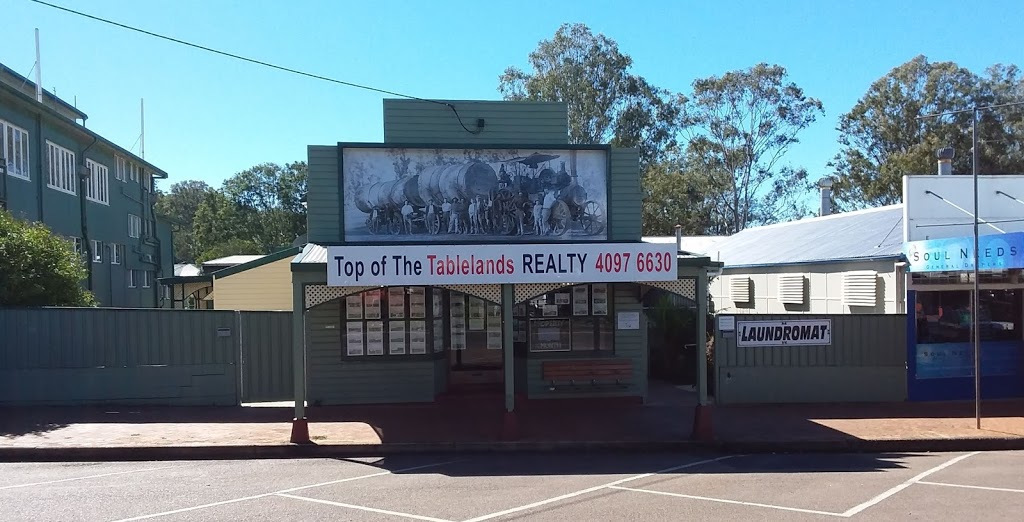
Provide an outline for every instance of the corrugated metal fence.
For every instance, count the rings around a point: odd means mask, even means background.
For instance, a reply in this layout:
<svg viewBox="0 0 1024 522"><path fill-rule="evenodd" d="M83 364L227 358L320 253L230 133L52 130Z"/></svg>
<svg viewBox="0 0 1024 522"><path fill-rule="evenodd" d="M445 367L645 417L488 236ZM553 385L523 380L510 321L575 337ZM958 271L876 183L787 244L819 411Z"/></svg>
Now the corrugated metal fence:
<svg viewBox="0 0 1024 522"><path fill-rule="evenodd" d="M874 315L730 315L720 314L716 322L715 343L715 379L716 401L721 404L779 402L828 402L901 401L906 399L906 316L902 314ZM722 330L722 324L729 324L729 316L738 328L744 321L792 321L826 319L831 321L830 343L814 345L762 346L737 347L737 330Z"/></svg>
<svg viewBox="0 0 1024 522"><path fill-rule="evenodd" d="M170 405L238 405L245 390L264 400L282 400L291 397L291 314L287 312L248 312L191 310L85 308L44 308L36 309L0 309L0 405L112 403Z"/></svg>

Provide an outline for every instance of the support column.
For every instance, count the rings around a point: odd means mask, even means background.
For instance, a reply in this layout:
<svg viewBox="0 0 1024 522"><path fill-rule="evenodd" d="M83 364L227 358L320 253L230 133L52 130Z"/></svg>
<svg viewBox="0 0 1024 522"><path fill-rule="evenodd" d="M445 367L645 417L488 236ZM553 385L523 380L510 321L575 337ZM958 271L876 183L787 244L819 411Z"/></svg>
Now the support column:
<svg viewBox="0 0 1024 522"><path fill-rule="evenodd" d="M308 424L305 412L306 394L305 339L305 295L303 284L293 280L293 319L292 330L293 372L295 406L295 415L293 419L290 442L297 444L305 444L310 443Z"/></svg>
<svg viewBox="0 0 1024 522"><path fill-rule="evenodd" d="M698 272L696 286L697 316L696 322L697 330L697 381L698 403L695 409L693 431L692 435L694 439L709 441L713 439L712 416L712 409L708 402L707 362L706 353L708 340L707 335L706 320L708 312L708 276L706 268L702 268Z"/></svg>
<svg viewBox="0 0 1024 522"><path fill-rule="evenodd" d="M501 287L502 326L503 366L505 397L505 410L502 434L502 438L509 440L514 440L518 438L518 425L515 412L515 366L513 316L514 300L514 285L504 283Z"/></svg>

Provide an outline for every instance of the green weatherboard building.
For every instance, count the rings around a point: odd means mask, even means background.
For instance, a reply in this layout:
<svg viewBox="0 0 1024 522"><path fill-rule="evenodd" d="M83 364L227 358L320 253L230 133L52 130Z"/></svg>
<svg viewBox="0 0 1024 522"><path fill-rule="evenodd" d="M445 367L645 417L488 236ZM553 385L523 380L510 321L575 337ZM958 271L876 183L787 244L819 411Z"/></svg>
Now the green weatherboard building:
<svg viewBox="0 0 1024 522"><path fill-rule="evenodd" d="M648 347L642 300L651 290L670 292L696 303L699 318L706 310L707 258L679 256L676 246L641 242L641 195L638 151L599 145L568 145L567 110L562 103L384 100L384 143L309 146L308 244L292 262L296 417L295 440L306 439L304 405L434 402L440 396L473 393L504 395L506 412L513 414L516 401L561 398L647 397Z"/></svg>
<svg viewBox="0 0 1024 522"><path fill-rule="evenodd" d="M165 303L156 278L172 275L173 267L170 223L157 219L153 211L155 179L168 177L166 173L85 127L86 114L48 92L36 89L35 84L0 64L0 156L6 172L0 175L0 208L7 208L16 218L40 222L72 242L85 261L90 274L85 284L96 296L102 307L158 307Z"/></svg>

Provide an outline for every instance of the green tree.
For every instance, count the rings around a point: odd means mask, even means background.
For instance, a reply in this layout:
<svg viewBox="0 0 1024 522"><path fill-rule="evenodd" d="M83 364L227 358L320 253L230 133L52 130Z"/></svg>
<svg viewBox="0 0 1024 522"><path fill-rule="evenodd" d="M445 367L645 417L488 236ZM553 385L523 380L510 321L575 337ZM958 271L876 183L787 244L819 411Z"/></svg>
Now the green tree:
<svg viewBox="0 0 1024 522"><path fill-rule="evenodd" d="M641 163L644 167L659 159L666 150L674 145L678 132L680 109L677 96L648 82L642 77L631 72L633 58L621 52L615 41L601 34L595 35L585 24L563 24L551 40L542 40L528 58L531 71L509 66L499 78L499 92L508 100L555 101L566 103L569 115L569 141L578 144L609 143L619 147L635 147L641 151Z"/></svg>
<svg viewBox="0 0 1024 522"><path fill-rule="evenodd" d="M204 182L195 180L188 180L173 184L168 193L158 192L155 209L158 214L172 222L176 227L173 236L175 262L195 262L196 257L199 253L192 229L198 209L203 200L213 193L214 189Z"/></svg>
<svg viewBox="0 0 1024 522"><path fill-rule="evenodd" d="M782 160L790 147L798 142L798 134L824 114L822 103L814 98L807 97L801 88L789 80L785 67L761 63L750 68L694 81L692 96L685 101L683 122L688 135L687 160L691 168L707 173L709 195L714 199L713 214L720 223L711 225L724 233L735 233L751 225L763 224L800 216L807 211L799 202L810 189L807 171L782 164Z"/></svg>
<svg viewBox="0 0 1024 522"><path fill-rule="evenodd" d="M237 174L226 180L221 190L208 194L197 207L192 230L198 259L205 260L230 254L267 254L291 245L295 239L305 233L305 209L301 202L305 194L308 170L305 162L295 162L283 166L271 163L260 164ZM228 247L250 250L224 253Z"/></svg>
<svg viewBox="0 0 1024 522"><path fill-rule="evenodd" d="M649 166L642 174L641 183L643 198L641 209L643 234L657 236L674 235L675 225L680 225L684 235L699 235L707 233L718 233L714 228L714 199L710 196L714 191L715 181L711 178L712 174L691 168L684 159L670 157Z"/></svg>
<svg viewBox="0 0 1024 522"><path fill-rule="evenodd" d="M42 224L25 222L14 218L9 212L0 210L0 306L95 306L96 298L81 284L88 276L82 257L74 251L73 245L67 240L55 235Z"/></svg>
<svg viewBox="0 0 1024 522"><path fill-rule="evenodd" d="M952 62L929 62L925 56L917 56L874 82L851 110L840 118L838 127L841 149L830 164L835 179L834 198L839 209L849 209L899 203L902 199L902 179L904 175L936 173L936 150L950 145L955 151L953 172L971 173L971 112L923 119L923 116L1024 100L1024 83L1016 66L997 65L988 69L986 78ZM1024 149L1021 145L1024 134L1020 107L981 112L977 126L979 139L978 173L988 174L1024 171Z"/></svg>

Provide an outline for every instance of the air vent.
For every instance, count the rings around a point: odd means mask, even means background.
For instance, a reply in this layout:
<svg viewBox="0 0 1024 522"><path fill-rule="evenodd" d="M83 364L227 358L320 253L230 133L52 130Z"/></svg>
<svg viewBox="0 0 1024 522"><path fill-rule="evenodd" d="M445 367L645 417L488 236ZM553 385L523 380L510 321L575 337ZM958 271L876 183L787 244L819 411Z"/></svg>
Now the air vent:
<svg viewBox="0 0 1024 522"><path fill-rule="evenodd" d="M782 274L778 276L778 291L779 301L784 304L794 304L799 305L804 304L805 285L806 277L802 274Z"/></svg>
<svg viewBox="0 0 1024 522"><path fill-rule="evenodd" d="M739 303L747 303L751 302L752 290L751 292L752 283L750 277L746 276L732 276L730 279L730 296L733 301Z"/></svg>
<svg viewBox="0 0 1024 522"><path fill-rule="evenodd" d="M876 306L877 290L877 282L878 274L874 271L851 271L843 274L843 295L844 303L848 306L857 306L872 307Z"/></svg>

